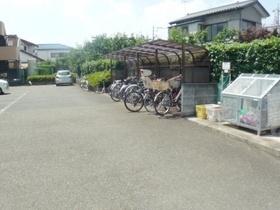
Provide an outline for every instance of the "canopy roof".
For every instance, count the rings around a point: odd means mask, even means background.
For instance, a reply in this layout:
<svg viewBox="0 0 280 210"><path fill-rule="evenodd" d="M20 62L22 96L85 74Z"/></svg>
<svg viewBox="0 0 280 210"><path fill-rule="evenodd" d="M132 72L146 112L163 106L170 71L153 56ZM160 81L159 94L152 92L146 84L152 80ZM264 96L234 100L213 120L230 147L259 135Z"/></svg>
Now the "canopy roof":
<svg viewBox="0 0 280 210"><path fill-rule="evenodd" d="M182 57L182 54L186 54L189 53L193 59L193 63L195 63L197 58L196 54L200 54L204 55L207 54L207 50L203 47L186 44L180 44L168 41L162 40L156 40L143 44L127 48L108 54L104 55L103 57L108 58L125 61L136 61L139 59L141 60L146 59L150 61L151 64L150 60L155 58L158 57L164 57L168 60L169 57L174 56L178 57L180 61Z"/></svg>

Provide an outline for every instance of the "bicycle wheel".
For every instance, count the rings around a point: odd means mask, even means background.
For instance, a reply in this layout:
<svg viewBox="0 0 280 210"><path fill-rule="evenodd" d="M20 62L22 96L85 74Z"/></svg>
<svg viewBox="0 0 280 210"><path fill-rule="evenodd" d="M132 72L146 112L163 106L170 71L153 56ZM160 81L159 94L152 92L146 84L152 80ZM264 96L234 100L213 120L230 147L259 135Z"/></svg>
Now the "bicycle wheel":
<svg viewBox="0 0 280 210"><path fill-rule="evenodd" d="M90 90L88 88L88 86L85 82L84 84L81 84L81 88L86 91Z"/></svg>
<svg viewBox="0 0 280 210"><path fill-rule="evenodd" d="M120 101L121 100L120 97L119 93L122 86L122 84L117 84L113 87L110 97L111 95L112 100L116 102Z"/></svg>
<svg viewBox="0 0 280 210"><path fill-rule="evenodd" d="M152 94L149 92L145 94L144 99L144 108L145 108L147 112L155 112L154 101L154 99L153 94Z"/></svg>
<svg viewBox="0 0 280 210"><path fill-rule="evenodd" d="M139 92L141 89L141 87L135 84L131 84L133 85L130 85L126 88L125 93L125 95L129 94L131 92Z"/></svg>
<svg viewBox="0 0 280 210"><path fill-rule="evenodd" d="M138 92L132 92L128 94L127 94L124 100L124 104L127 109L132 112L137 112L142 109L142 108L144 105L144 100L142 94Z"/></svg>
<svg viewBox="0 0 280 210"><path fill-rule="evenodd" d="M181 112L181 96L180 96L177 101L176 103L176 107L178 112Z"/></svg>
<svg viewBox="0 0 280 210"><path fill-rule="evenodd" d="M110 84L108 88L108 94L111 95L112 91L113 84Z"/></svg>
<svg viewBox="0 0 280 210"><path fill-rule="evenodd" d="M166 92L162 91L158 93L157 94L155 97L154 102L154 106L156 113L160 115L164 115L168 112L170 108L171 98L169 94Z"/></svg>

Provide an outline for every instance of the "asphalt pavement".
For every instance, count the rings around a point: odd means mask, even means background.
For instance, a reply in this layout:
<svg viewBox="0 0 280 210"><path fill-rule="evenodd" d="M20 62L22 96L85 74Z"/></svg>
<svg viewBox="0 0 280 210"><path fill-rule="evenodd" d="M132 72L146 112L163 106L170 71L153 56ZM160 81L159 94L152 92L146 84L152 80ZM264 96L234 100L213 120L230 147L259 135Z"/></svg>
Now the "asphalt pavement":
<svg viewBox="0 0 280 210"><path fill-rule="evenodd" d="M268 135L257 136L255 132L249 131L226 124L204 120L195 117L187 118L168 114L163 117L141 110L136 113L129 112L121 102L116 103L107 95L84 91L78 86L40 86L11 87L11 93L0 96L0 161L0 209L105 209L163 209L205 209L209 210L224 209L254 210L259 209L278 209L280 205L279 195L280 183L280 163L279 158L248 144L254 139L264 138ZM244 143L234 135L235 132L243 138Z"/></svg>
<svg viewBox="0 0 280 210"><path fill-rule="evenodd" d="M261 135L257 135L257 132L234 125L230 123L222 122L218 122L210 121L206 119L202 119L195 117L189 117L185 119L196 123L200 125L232 137L240 141L254 146L260 149L278 157L280 157L280 138L279 134L273 135L269 132L262 133Z"/></svg>
<svg viewBox="0 0 280 210"><path fill-rule="evenodd" d="M267 131L261 133L261 135L257 135L257 131L255 131L238 126L225 122L221 122L211 121L206 119L202 119L195 116L193 117L185 117L184 119L191 121L198 124L199 125L231 137L232 137L237 140L251 145L256 147L263 151L267 152L275 156L280 157L280 133L275 133L277 134L272 135L270 131L265 132Z"/></svg>

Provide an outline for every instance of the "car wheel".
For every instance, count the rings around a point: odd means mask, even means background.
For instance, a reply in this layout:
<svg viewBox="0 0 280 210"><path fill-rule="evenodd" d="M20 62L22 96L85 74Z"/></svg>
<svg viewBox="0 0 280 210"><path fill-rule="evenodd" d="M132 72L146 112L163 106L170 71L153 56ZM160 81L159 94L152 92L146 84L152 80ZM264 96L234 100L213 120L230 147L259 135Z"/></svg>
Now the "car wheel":
<svg viewBox="0 0 280 210"><path fill-rule="evenodd" d="M4 93L2 89L0 87L0 95L3 95Z"/></svg>

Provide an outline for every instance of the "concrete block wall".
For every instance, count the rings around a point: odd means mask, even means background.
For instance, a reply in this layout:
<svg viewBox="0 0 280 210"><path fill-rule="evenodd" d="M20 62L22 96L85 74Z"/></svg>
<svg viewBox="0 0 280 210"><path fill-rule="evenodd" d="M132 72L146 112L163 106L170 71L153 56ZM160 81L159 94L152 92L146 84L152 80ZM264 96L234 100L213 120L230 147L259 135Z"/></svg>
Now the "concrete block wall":
<svg viewBox="0 0 280 210"><path fill-rule="evenodd" d="M181 116L184 117L196 116L196 105L205 104L217 104L218 85L213 83L183 83L182 86L183 90L182 95L182 99Z"/></svg>

